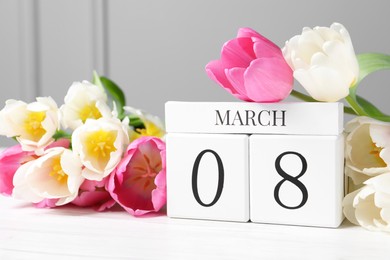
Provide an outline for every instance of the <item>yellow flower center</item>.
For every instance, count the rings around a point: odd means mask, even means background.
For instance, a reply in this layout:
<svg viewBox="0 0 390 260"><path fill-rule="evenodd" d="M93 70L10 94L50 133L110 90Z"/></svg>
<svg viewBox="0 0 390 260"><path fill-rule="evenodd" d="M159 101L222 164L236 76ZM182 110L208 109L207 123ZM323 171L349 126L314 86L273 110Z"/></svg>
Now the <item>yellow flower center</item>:
<svg viewBox="0 0 390 260"><path fill-rule="evenodd" d="M64 173L60 163L60 158L59 156L52 159L52 163L51 172L48 174L52 177L58 182L62 184L67 183L68 177L68 175Z"/></svg>
<svg viewBox="0 0 390 260"><path fill-rule="evenodd" d="M79 112L79 116L83 123L85 123L86 120L90 118L91 119L98 119L102 117L102 116L95 103L91 103L84 106Z"/></svg>
<svg viewBox="0 0 390 260"><path fill-rule="evenodd" d="M46 132L47 131L43 128L42 123L46 117L46 113L44 112L28 112L26 118L24 122L24 128L30 139L36 142L39 141Z"/></svg>
<svg viewBox="0 0 390 260"><path fill-rule="evenodd" d="M115 140L117 135L116 131L109 131L99 130L90 133L86 138L85 143L86 151L88 155L93 157L98 160L98 162L106 163L109 161L111 152L113 152L117 150L114 145Z"/></svg>
<svg viewBox="0 0 390 260"><path fill-rule="evenodd" d="M164 133L164 131L153 123L145 120L144 122L145 128L143 129L136 128L136 132L140 134L136 138L143 136L148 136L163 137Z"/></svg>
<svg viewBox="0 0 390 260"><path fill-rule="evenodd" d="M381 147L376 146L376 144L372 143L372 146L370 151L369 154L374 156L378 164L382 167L386 167L387 165L380 156L380 152L381 152L383 148Z"/></svg>

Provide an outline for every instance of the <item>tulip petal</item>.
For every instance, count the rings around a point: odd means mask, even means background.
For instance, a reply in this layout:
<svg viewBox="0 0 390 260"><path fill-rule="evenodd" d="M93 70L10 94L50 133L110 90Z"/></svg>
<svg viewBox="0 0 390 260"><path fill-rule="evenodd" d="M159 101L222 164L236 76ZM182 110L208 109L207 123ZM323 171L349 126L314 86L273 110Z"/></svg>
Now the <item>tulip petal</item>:
<svg viewBox="0 0 390 260"><path fill-rule="evenodd" d="M227 78L225 74L225 70L220 60L216 60L209 62L206 66L206 72L210 79L211 79L217 83L231 94L239 99L245 100L246 96L243 95L238 92L233 86Z"/></svg>
<svg viewBox="0 0 390 260"><path fill-rule="evenodd" d="M370 230L378 230L382 227L387 225L381 217L381 209L375 205L375 190L368 186L366 186L360 190L354 201L354 204L356 209L355 214L358 221L360 225Z"/></svg>
<svg viewBox="0 0 390 260"><path fill-rule="evenodd" d="M253 61L245 73L244 77L245 79L245 85L248 97L257 102L277 102L285 98L290 94L292 88L293 80L290 68L283 58L276 58L261 58Z"/></svg>
<svg viewBox="0 0 390 260"><path fill-rule="evenodd" d="M13 184L15 187L12 194L12 197L32 202L32 203L36 203L41 202L43 198L39 196L29 188L27 178L26 178L30 173L30 166L35 162L31 161L20 166L16 172L13 179Z"/></svg>
<svg viewBox="0 0 390 260"><path fill-rule="evenodd" d="M248 67L251 61L256 58L253 48L253 41L249 38L237 38L229 41L225 43L222 49L221 56L221 61L224 67L224 68L228 68L239 67L244 68Z"/></svg>
<svg viewBox="0 0 390 260"><path fill-rule="evenodd" d="M264 37L260 34L254 30L248 27L244 27L239 29L237 34L237 38L253 38L251 37L259 38L263 40L267 38Z"/></svg>
<svg viewBox="0 0 390 260"><path fill-rule="evenodd" d="M346 81L346 87L350 87L353 83L357 81L358 74L359 72L359 68L356 57L354 54L353 48L352 46L348 46L338 41L326 41L323 46L324 53L329 57L329 63L326 65L339 71L340 75L343 76L339 78Z"/></svg>
<svg viewBox="0 0 390 260"><path fill-rule="evenodd" d="M390 144L390 126L376 125L372 124L369 129L372 140L375 144L378 147L382 148L380 151L379 155L382 160L389 166L390 166L390 148L389 150Z"/></svg>
<svg viewBox="0 0 390 260"><path fill-rule="evenodd" d="M319 101L330 102L335 102L345 97L349 94L349 86L347 86L343 80L340 80L339 72L331 68L327 67L312 67L307 71L300 69L294 71L294 76L306 90L313 98Z"/></svg>
<svg viewBox="0 0 390 260"><path fill-rule="evenodd" d="M106 187L114 200L128 212L133 215L137 216L145 214L149 212L156 212L162 208L166 203L165 158L165 145L160 139L153 137L141 137L130 144L124 157L114 173L110 175L109 180Z"/></svg>
<svg viewBox="0 0 390 260"><path fill-rule="evenodd" d="M246 69L242 68L234 68L230 69L225 69L225 73L227 78L230 82L236 91L243 97L246 97L242 99L246 101L251 101L247 96L245 87L244 76Z"/></svg>
<svg viewBox="0 0 390 260"><path fill-rule="evenodd" d="M348 164L352 164L356 168L362 171L366 169L367 174L368 173L372 172L373 174L382 168L384 169L378 173L385 171L386 165L382 159L374 153L372 153L372 150L375 145L372 140L369 132L370 126L369 124L365 124L357 128L351 133L347 139L347 146L350 147L350 152L347 153ZM372 169L375 168L375 171L369 169Z"/></svg>
<svg viewBox="0 0 390 260"><path fill-rule="evenodd" d="M346 218L352 223L356 225L359 225L359 223L357 219L356 220L355 211L356 210L354 207L353 202L356 196L360 191L361 190L357 190L353 192L346 195L343 201L343 212Z"/></svg>
<svg viewBox="0 0 390 260"><path fill-rule="evenodd" d="M272 42L267 39L265 40L259 41L255 41L253 45L253 48L256 55L256 58L268 58L282 56L282 53L280 48Z"/></svg>
<svg viewBox="0 0 390 260"><path fill-rule="evenodd" d="M334 30L335 28L331 26L331 28L327 27L316 27L315 29L315 33L322 38L323 41L343 41L343 39L340 34L337 30Z"/></svg>

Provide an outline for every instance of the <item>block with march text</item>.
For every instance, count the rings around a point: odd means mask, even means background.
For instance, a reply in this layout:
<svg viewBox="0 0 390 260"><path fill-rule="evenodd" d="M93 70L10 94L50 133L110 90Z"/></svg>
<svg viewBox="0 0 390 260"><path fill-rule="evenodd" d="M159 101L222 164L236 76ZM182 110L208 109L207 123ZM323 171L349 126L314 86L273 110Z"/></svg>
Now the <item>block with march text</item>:
<svg viewBox="0 0 390 260"><path fill-rule="evenodd" d="M267 223L330 227L338 227L342 221L343 177L344 152L343 147L343 105L339 103L305 103L301 102L264 104L258 103L228 102L166 102L167 154L167 202L168 216L173 217L217 220L244 221Z"/></svg>
<svg viewBox="0 0 390 260"><path fill-rule="evenodd" d="M173 134L169 133L167 136L167 193L168 199L167 210L168 216L173 217L202 219L236 221L245 222L249 220L249 188L248 135L242 135L210 134Z"/></svg>
<svg viewBox="0 0 390 260"><path fill-rule="evenodd" d="M255 222L328 227L338 227L343 220L342 207L342 200L344 195L343 158L343 135L333 136L265 135L251 135L250 140L250 197L251 221Z"/></svg>

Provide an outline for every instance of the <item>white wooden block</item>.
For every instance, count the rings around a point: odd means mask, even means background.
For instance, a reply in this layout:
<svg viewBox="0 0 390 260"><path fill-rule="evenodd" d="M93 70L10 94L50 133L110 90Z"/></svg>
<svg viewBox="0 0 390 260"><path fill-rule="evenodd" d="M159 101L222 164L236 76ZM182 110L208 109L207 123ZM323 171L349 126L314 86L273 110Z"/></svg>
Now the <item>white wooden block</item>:
<svg viewBox="0 0 390 260"><path fill-rule="evenodd" d="M167 212L170 217L233 221L247 222L249 218L249 164L248 160L249 156L249 148L248 147L249 139L247 135L205 134L173 134L169 133L166 138L167 144Z"/></svg>
<svg viewBox="0 0 390 260"><path fill-rule="evenodd" d="M322 135L337 135L343 132L343 103L311 102L256 103L250 102L180 102L170 101L165 104L166 120L166 128L168 133L230 133L253 134L257 133L266 134L281 134Z"/></svg>
<svg viewBox="0 0 390 260"><path fill-rule="evenodd" d="M343 219L342 210L343 188L343 136L303 136L281 135L251 135L250 140L250 199L251 221L255 222L327 227L338 227Z"/></svg>

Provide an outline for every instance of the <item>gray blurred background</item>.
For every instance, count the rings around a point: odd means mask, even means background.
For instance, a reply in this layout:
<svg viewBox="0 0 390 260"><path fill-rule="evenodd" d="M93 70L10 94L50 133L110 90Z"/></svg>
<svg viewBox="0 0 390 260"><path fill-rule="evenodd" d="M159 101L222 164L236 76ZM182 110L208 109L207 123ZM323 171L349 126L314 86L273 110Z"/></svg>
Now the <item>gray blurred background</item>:
<svg viewBox="0 0 390 260"><path fill-rule="evenodd" d="M251 27L282 47L285 41L300 33L303 27L327 26L336 21L342 23L349 31L357 54L367 52L380 52L390 54L390 1L346 1L334 0L320 1L242 0L238 1L216 0L107 0L0 0L0 74L1 78L0 101L2 108L6 99L13 98L31 102L37 96L52 96L61 105L67 90L73 81L90 80L94 69L100 74L110 77L122 87L126 93L128 105L141 108L159 116L164 117L164 103L169 100L194 101L232 101L236 100L205 75L204 67L210 60L219 58L221 47L224 42L234 37L239 27ZM374 73L362 83L358 92L390 114L390 71ZM0 139L0 145L5 144L4 139Z"/></svg>

